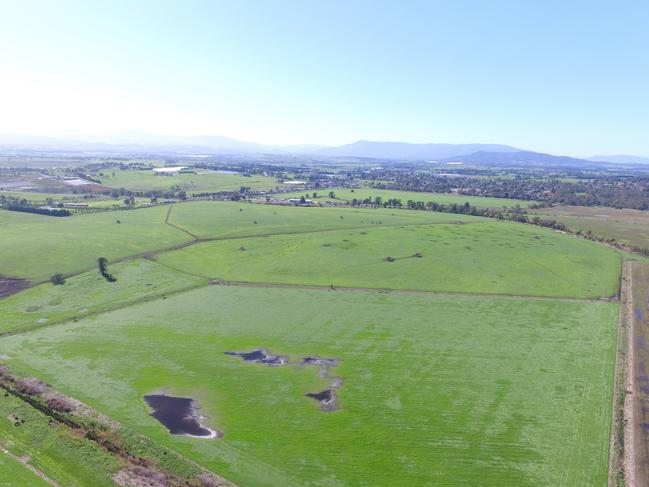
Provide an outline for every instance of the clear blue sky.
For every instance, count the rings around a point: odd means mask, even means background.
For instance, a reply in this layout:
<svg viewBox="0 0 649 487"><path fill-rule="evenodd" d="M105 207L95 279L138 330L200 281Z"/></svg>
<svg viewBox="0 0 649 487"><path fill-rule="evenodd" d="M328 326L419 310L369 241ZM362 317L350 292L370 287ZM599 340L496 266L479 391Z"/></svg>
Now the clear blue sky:
<svg viewBox="0 0 649 487"><path fill-rule="evenodd" d="M512 0L508 1L253 1L58 1L0 0L0 133L65 134L133 130L175 134L225 135L265 143L345 143L360 139L423 142L483 142L504 143L535 150L574 155L629 153L649 156L649 1Z"/></svg>

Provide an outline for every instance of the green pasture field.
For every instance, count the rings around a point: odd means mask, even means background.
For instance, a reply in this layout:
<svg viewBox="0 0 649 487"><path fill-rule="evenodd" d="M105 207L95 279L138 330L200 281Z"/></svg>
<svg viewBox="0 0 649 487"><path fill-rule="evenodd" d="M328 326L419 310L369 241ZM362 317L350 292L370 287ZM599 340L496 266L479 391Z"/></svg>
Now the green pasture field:
<svg viewBox="0 0 649 487"><path fill-rule="evenodd" d="M125 206L123 202L124 198L109 198L105 196L99 196L96 194L91 198L89 193L76 195L72 194L50 193L41 193L21 191L0 191L0 197L4 196L26 200L31 203L40 204L46 204L48 199L52 199L54 203L67 203L71 202L87 204L92 207L100 207ZM137 204L142 204L150 202L150 198L135 198Z"/></svg>
<svg viewBox="0 0 649 487"><path fill-rule="evenodd" d="M21 485L38 487L43 486L48 486L49 484L33 473L25 466L18 461L4 454L0 450L0 471L3 475L0 479L0 487L14 487L17 485Z"/></svg>
<svg viewBox="0 0 649 487"><path fill-rule="evenodd" d="M137 259L109 266L109 272L118 280L109 283L95 270L66 279L63 285L42 284L18 293L0 301L0 332L17 331L51 324L118 307L122 307L144 299L156 299L198 286L208 284L208 280L177 272L149 260Z"/></svg>
<svg viewBox="0 0 649 487"><path fill-rule="evenodd" d="M0 191L0 197L4 196L13 198L24 199L30 202L45 204L46 200L50 198L56 201L78 201L78 197L71 195L66 195L50 193L43 193L20 191Z"/></svg>
<svg viewBox="0 0 649 487"><path fill-rule="evenodd" d="M66 274L80 272L93 267L97 258L104 256L110 260L120 258L150 250L168 247L192 240L189 235L164 223L168 207L153 208L66 217L52 217L18 212L0 211L0 275L37 281L47 279L54 273Z"/></svg>
<svg viewBox="0 0 649 487"><path fill-rule="evenodd" d="M274 178L270 177L255 175L249 177L236 174L224 174L196 169L197 174L178 174L171 176L156 176L152 170L122 170L116 168L112 169L102 169L103 177L96 173L92 175L100 179L103 185L113 188L122 188L132 191L169 191L172 187L177 186L188 193L195 192L237 191L243 186L249 187L254 190L263 191L283 187L283 185Z"/></svg>
<svg viewBox="0 0 649 487"><path fill-rule="evenodd" d="M299 191L280 194L273 196L288 198L298 198L303 195L308 199L316 201L350 201L355 198L361 200L368 198L381 197L383 201L390 199L400 199L404 207L408 200L427 202L431 201L443 204L456 204L461 205L467 202L472 206L489 208L514 207L518 205L522 208L528 207L533 201L471 196L443 193L432 193L364 188L354 189L344 188L327 188L320 190ZM335 193L335 199L331 199L328 195L331 190ZM319 196L313 198L313 191Z"/></svg>
<svg viewBox="0 0 649 487"><path fill-rule="evenodd" d="M400 289L454 292L506 294L564 297L609 297L617 294L620 268L620 256L616 251L591 242L570 237L544 229L503 221L476 219L473 223L420 225L344 230L306 234L212 241L157 255L157 261L174 268L214 279L268 283Z"/></svg>
<svg viewBox="0 0 649 487"><path fill-rule="evenodd" d="M612 387L618 312L618 303L453 296L426 296L334 291L210 286L67 323L0 339L0 352L8 356L7 363L19 374L37 376L134 429L242 485L421 485L566 486L607 484ZM159 391L196 398L207 425L221 429L225 437L217 440L172 436L150 415L142 395ZM342 362L323 377L316 367L293 365L277 367L246 363L224 351L248 351L261 347L289 356L293 362L309 356L337 358ZM326 413L304 393L326 389L334 376L345 380L338 392L340 410Z"/></svg>
<svg viewBox="0 0 649 487"><path fill-rule="evenodd" d="M558 206L550 208L542 208L530 211L531 214L554 219L563 223L574 232L580 230L584 233L590 231L595 235L607 238L613 238L624 244L649 249L649 212L645 211L629 209L619 209L600 207Z"/></svg>
<svg viewBox="0 0 649 487"><path fill-rule="evenodd" d="M111 477L119 468L119 463L105 451L97 447L92 441L81 436L73 434L67 429L49 424L49 417L14 396L3 394L0 398L0 446L5 448L18 457L29 456L29 463L62 486L114 486ZM49 485L16 461L7 457L0 451L0 486L25 487ZM19 426L15 426L15 417L25 421Z"/></svg>
<svg viewBox="0 0 649 487"><path fill-rule="evenodd" d="M281 233L299 233L325 231L334 229L434 223L444 223L460 221L479 221L478 217L444 213L406 210L299 207L241 203L200 201L174 205L169 221L202 238L266 235Z"/></svg>
<svg viewBox="0 0 649 487"><path fill-rule="evenodd" d="M103 256L110 260L170 247L191 241L193 236L164 222L171 207L170 222L200 237L225 237L313 231L379 225L477 220L473 217L429 212L337 209L333 208L299 208L219 202L192 202L180 204L125 211L77 215L61 218L0 210L0 275L37 281L43 280L58 272L68 274L81 272L92 267L98 257Z"/></svg>

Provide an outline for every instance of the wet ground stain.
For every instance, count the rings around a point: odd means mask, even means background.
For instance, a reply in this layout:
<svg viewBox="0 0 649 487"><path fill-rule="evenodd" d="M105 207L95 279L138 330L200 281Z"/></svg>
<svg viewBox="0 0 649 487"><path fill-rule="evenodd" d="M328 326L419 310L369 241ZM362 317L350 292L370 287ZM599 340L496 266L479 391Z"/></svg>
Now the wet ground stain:
<svg viewBox="0 0 649 487"><path fill-rule="evenodd" d="M285 365L302 366L313 366L320 367L319 376L325 378L329 377L332 381L329 388L319 392L308 392L303 395L319 402L322 410L328 412L339 409L339 402L335 391L343 385L343 379L339 377L330 377L330 372L330 368L339 365L340 361L334 358L323 358L315 356L310 356L302 358L300 362L290 362L288 357L284 355L277 355L271 354L267 349L261 348L248 352L226 351L225 354L238 357L247 362L263 364L271 366L281 366Z"/></svg>

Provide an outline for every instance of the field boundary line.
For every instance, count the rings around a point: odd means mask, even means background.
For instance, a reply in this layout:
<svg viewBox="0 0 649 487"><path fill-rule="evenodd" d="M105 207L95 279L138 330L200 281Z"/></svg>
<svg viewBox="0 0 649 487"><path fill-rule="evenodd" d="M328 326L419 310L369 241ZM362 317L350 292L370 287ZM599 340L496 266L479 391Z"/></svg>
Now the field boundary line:
<svg viewBox="0 0 649 487"><path fill-rule="evenodd" d="M625 403L627 399L627 384L629 379L628 360L630 360L629 347L632 347L630 334L629 302L632 298L631 290L632 268L632 262L622 259L622 263L618 291L618 296L620 301L618 327L616 337L616 348L612 399L610 440L609 453L609 466L608 487L623 487L627 476L625 469L625 458L627 453L625 446L625 436L626 422Z"/></svg>
<svg viewBox="0 0 649 487"><path fill-rule="evenodd" d="M196 241L199 240L199 237L191 232L169 221L172 213L173 205L170 205L167 211L164 222L165 224L185 233L190 236Z"/></svg>
<svg viewBox="0 0 649 487"><path fill-rule="evenodd" d="M341 232L372 228L377 229L385 228L404 227L442 225L466 225L484 222L465 222L457 219L457 221L439 222L413 223L385 224L361 224L357 226L340 228L313 229L311 230L299 230L280 232L275 233L269 232L246 235L215 236L211 237L207 236L197 238L196 243L225 240L231 240L280 236L327 233L330 232Z"/></svg>
<svg viewBox="0 0 649 487"><path fill-rule="evenodd" d="M11 452L5 447L0 443L0 452L19 463L29 470L44 481L54 487L61 487L59 484L50 478L40 470L35 467L29 463Z"/></svg>
<svg viewBox="0 0 649 487"><path fill-rule="evenodd" d="M134 259L143 258L150 260L157 255L182 249L203 243L215 241L237 240L278 236L299 235L306 234L356 230L375 227L373 224L366 226L362 226L333 229L328 229L274 233L266 233L238 236L200 237L166 247L143 251L110 260L109 263L114 264L123 262ZM416 226L435 225L458 224L454 222L430 222L428 223L410 223L394 225L381 225L377 228L385 228L403 226ZM72 272L63 276L66 278L71 278L91 271L97 267L93 266L80 271ZM48 278L43 280L32 282L30 288L36 286L50 282ZM470 224L476 222L464 222L461 224ZM186 233L191 234L181 229L177 229Z"/></svg>
<svg viewBox="0 0 649 487"><path fill-rule="evenodd" d="M29 407L45 415L70 431L76 430L82 433L83 437L93 442L97 447L102 449L111 455L121 459L130 465L141 465L143 457L139 457L137 453L133 453L127 448L123 448L121 441L117 444L97 433L97 431L106 431L105 427L109 425L107 430L117 434L120 439L120 430L127 429L138 437L160 447L166 452L171 452L178 458L189 464L196 466L200 470L212 474L216 478L218 487L239 487L235 483L227 479L211 469L202 465L179 452L174 448L158 442L135 429L127 428L100 411L80 401L81 409L86 409L85 413L74 416L59 412L51 408L36 397L32 397L17 390L11 383L16 381L14 376L12 381L0 380L0 388L19 400ZM85 423L89 419L103 426L95 429L92 424ZM162 470L178 476L175 471L162 467ZM123 442L127 447L134 445ZM63 395L76 401L72 396ZM55 483L51 483L56 487L62 487ZM52 389L55 394L61 392ZM97 414L101 416L97 420ZM110 426L114 423L118 426Z"/></svg>
<svg viewBox="0 0 649 487"><path fill-rule="evenodd" d="M455 292L453 291L432 291L409 289L375 288L359 287L349 287L330 285L331 286L321 285L295 284L258 282L215 279L210 281L210 285L219 286L230 286L264 288L294 289L299 290L331 291L386 294L432 296L453 296L478 298L482 297L487 298L497 298L517 300L542 301L594 302L616 302L616 299L604 298L557 297L547 296L486 293Z"/></svg>
<svg viewBox="0 0 649 487"><path fill-rule="evenodd" d="M158 293L144 296L135 300L122 305L117 304L85 313L79 314L40 324L37 323L30 326L23 327L14 331L10 330L4 332L0 332L0 340L5 337L20 335L28 333L42 328L69 323L89 317L97 316L102 314L127 308L133 306L160 299L169 296L173 296L197 289L202 287L206 287L210 285L209 279L201 276L194 276L202 278L204 282L199 283L178 289L162 293Z"/></svg>

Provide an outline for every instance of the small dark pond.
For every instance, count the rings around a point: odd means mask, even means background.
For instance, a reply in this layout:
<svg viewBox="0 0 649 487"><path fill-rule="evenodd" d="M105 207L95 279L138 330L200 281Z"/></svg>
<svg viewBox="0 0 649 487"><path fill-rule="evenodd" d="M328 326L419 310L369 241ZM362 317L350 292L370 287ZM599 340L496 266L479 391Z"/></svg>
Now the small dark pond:
<svg viewBox="0 0 649 487"><path fill-rule="evenodd" d="M317 393L306 393L305 396L313 399L319 402L321 410L326 412L330 412L338 410L339 406L337 397L334 389L327 389Z"/></svg>
<svg viewBox="0 0 649 487"><path fill-rule="evenodd" d="M286 362L286 357L279 355L274 355L270 354L264 349L258 349L251 352L237 352L229 351L225 352L226 355L237 356L241 358L245 361L252 362L261 363L269 365L284 365Z"/></svg>
<svg viewBox="0 0 649 487"><path fill-rule="evenodd" d="M172 435L187 435L208 438L213 438L217 436L217 432L205 427L200 423L196 414L195 401L190 398L168 396L166 395L147 395L143 398L152 410L151 415L166 427Z"/></svg>
<svg viewBox="0 0 649 487"><path fill-rule="evenodd" d="M327 389L317 393L306 393L305 396L309 397L325 405L330 405L335 399L335 394L331 389Z"/></svg>

